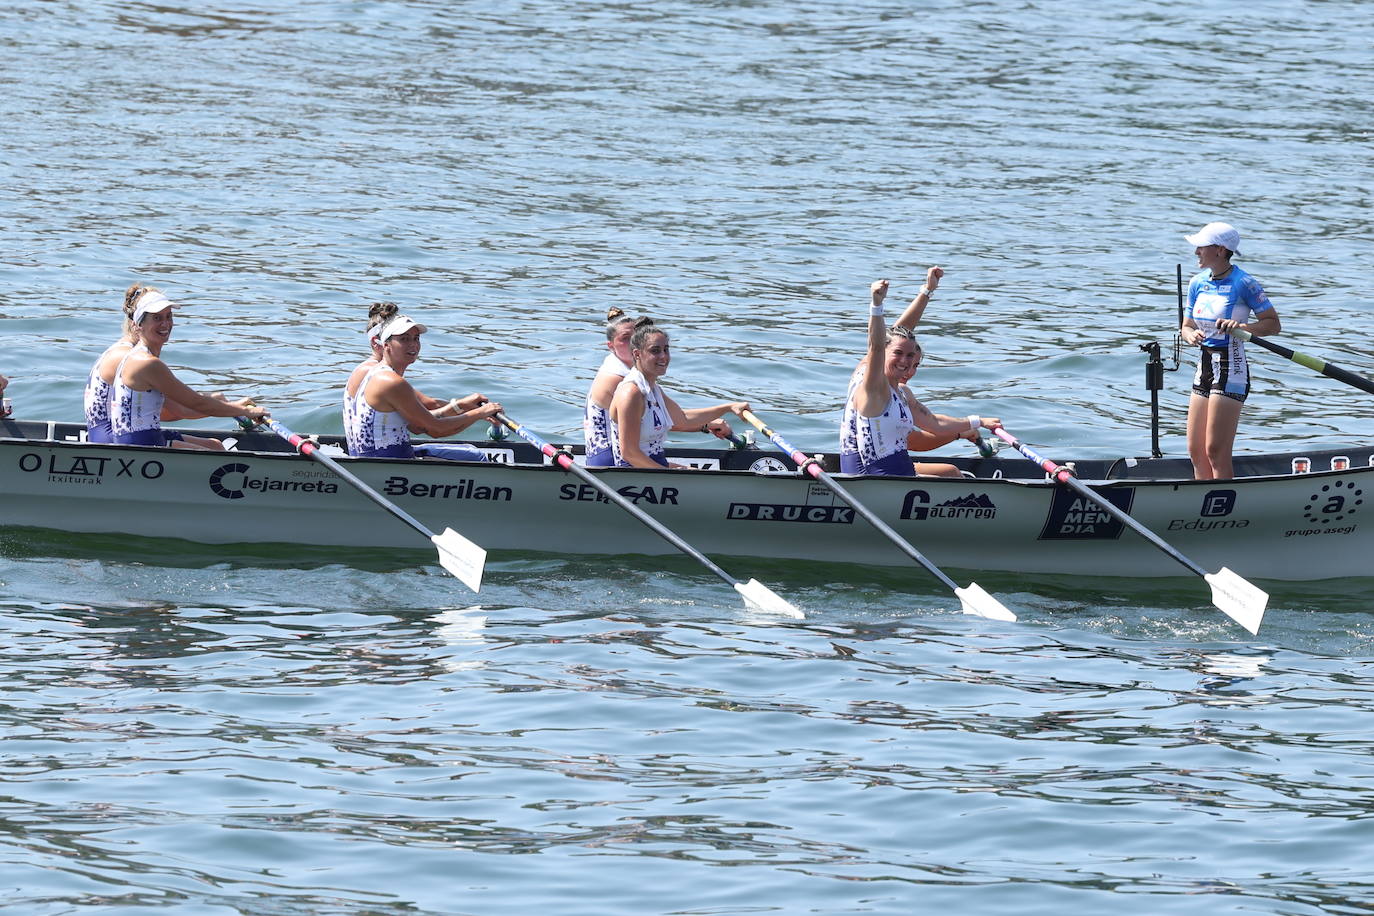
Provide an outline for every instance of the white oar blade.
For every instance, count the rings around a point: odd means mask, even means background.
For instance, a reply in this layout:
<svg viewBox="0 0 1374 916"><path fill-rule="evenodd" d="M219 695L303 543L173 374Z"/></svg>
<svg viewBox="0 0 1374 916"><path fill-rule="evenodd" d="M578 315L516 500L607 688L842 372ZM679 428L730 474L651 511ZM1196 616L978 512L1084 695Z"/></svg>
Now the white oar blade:
<svg viewBox="0 0 1374 916"><path fill-rule="evenodd" d="M438 551L439 561L445 569L475 592L480 590L486 556L486 550L451 528L446 528L442 534L432 535L431 539Z"/></svg>
<svg viewBox="0 0 1374 916"><path fill-rule="evenodd" d="M991 619L1012 622L1018 619L1016 615L976 583L971 583L966 587L955 589L955 593L960 599L963 612Z"/></svg>
<svg viewBox="0 0 1374 916"><path fill-rule="evenodd" d="M1212 599L1215 606L1253 634L1257 634L1269 599L1269 594L1223 566L1218 572L1206 574L1204 578L1212 588Z"/></svg>
<svg viewBox="0 0 1374 916"><path fill-rule="evenodd" d="M802 611L755 579L751 579L746 583L737 583L733 585L749 605L765 612L803 620L805 616Z"/></svg>

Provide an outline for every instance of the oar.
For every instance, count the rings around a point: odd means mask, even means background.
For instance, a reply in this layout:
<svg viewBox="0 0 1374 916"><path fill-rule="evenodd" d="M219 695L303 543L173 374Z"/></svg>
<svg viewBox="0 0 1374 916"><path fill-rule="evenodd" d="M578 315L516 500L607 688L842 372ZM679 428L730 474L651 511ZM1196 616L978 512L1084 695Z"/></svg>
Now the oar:
<svg viewBox="0 0 1374 916"><path fill-rule="evenodd" d="M568 452L557 449L533 432L501 413L492 418L533 445L565 470L573 473L595 488L605 497L627 511L639 521L675 547L695 559L733 587L748 603L764 611L800 619L805 617L802 611L755 579L743 583L731 576L715 563L585 468L577 464Z"/></svg>
<svg viewBox="0 0 1374 916"><path fill-rule="evenodd" d="M1027 458L1041 467L1052 477L1098 505L1121 523L1129 527L1196 575L1202 577L1211 587L1213 604L1222 611L1253 634L1257 633L1269 598L1268 594L1224 566L1217 573L1209 573L1168 544L1141 523L1078 480L1070 469L1056 464L1021 442L1003 427L997 427L993 432Z"/></svg>
<svg viewBox="0 0 1374 916"><path fill-rule="evenodd" d="M1366 377L1328 363L1320 358L1295 351L1261 337L1257 337L1242 328L1234 328L1226 333L1244 341L1251 342L1325 376L1338 380L1368 393L1374 394L1374 382Z"/></svg>
<svg viewBox="0 0 1374 916"><path fill-rule="evenodd" d="M764 435L779 449L795 461L799 468L824 483L841 499L904 552L955 593L960 598L962 610L966 613L1006 621L1016 621L1016 615L974 582L961 588L913 546L854 497L821 467L818 461L805 455L767 426L751 411L745 410L741 416Z"/></svg>
<svg viewBox="0 0 1374 916"><path fill-rule="evenodd" d="M446 528L442 534L435 534L420 522L384 497L332 458L320 451L315 443L293 432L276 420L269 419L264 422L271 430L294 447L303 455L321 463L357 489L370 500L430 540L437 549L439 561L443 567L475 592L480 590L486 554L484 549L451 528ZM252 429L254 424L246 418L240 417L237 421L247 429Z"/></svg>

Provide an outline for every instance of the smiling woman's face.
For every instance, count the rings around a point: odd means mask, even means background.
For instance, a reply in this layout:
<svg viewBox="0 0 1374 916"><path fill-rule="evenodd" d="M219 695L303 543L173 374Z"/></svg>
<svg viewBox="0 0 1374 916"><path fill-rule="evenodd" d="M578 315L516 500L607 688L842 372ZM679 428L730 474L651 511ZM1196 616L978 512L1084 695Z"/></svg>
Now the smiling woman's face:
<svg viewBox="0 0 1374 916"><path fill-rule="evenodd" d="M412 328L403 333L395 335L387 339L383 346L384 356L394 365L407 365L417 359L421 351L421 331L417 328Z"/></svg>
<svg viewBox="0 0 1374 916"><path fill-rule="evenodd" d="M172 309L168 308L158 312L146 314L138 326L139 336L144 343L165 344L170 338L175 323Z"/></svg>
<svg viewBox="0 0 1374 916"><path fill-rule="evenodd" d="M885 352L884 373L892 384L901 384L910 380L914 375L923 355L920 347L910 338L894 335Z"/></svg>
<svg viewBox="0 0 1374 916"><path fill-rule="evenodd" d="M658 331L646 337L643 347L632 351L636 365L642 372L656 377L665 374L670 362L670 348L668 336L665 332Z"/></svg>

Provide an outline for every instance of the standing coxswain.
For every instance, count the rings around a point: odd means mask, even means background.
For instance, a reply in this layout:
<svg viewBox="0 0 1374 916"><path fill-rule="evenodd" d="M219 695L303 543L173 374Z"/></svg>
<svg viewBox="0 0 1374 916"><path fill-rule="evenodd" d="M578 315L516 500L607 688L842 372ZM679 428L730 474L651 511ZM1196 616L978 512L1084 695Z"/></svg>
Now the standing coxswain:
<svg viewBox="0 0 1374 916"><path fill-rule="evenodd" d="M1185 239L1194 246L1200 272L1192 278L1188 291L1188 309L1179 332L1184 342L1201 348L1190 399L1187 426L1187 441L1196 479L1229 479L1233 477L1232 453L1241 410L1250 390L1250 377L1244 342L1228 333L1237 327L1257 337L1277 334L1281 328L1279 316L1259 282L1244 270L1231 264L1232 256L1239 255L1240 233L1228 223L1212 222ZM1250 324L1243 323L1253 315L1257 319Z"/></svg>

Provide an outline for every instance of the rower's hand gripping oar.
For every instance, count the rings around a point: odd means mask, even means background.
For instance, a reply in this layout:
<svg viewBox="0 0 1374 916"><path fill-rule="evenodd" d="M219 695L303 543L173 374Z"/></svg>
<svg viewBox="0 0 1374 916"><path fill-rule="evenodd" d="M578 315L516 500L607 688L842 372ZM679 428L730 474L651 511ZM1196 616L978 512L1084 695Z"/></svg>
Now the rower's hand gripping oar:
<svg viewBox="0 0 1374 916"><path fill-rule="evenodd" d="M998 620L1015 621L1017 616L975 582L961 588L913 546L854 497L825 471L816 460L805 455L768 427L752 411L746 410L740 415L795 462L799 468L827 485L835 494L875 527L900 549L953 591L959 597L963 612Z"/></svg>
<svg viewBox="0 0 1374 916"><path fill-rule="evenodd" d="M501 413L492 418L533 445L565 470L575 474L594 487L609 500L627 511L639 521L680 550L695 559L733 587L749 604L763 611L800 619L804 617L803 612L755 579L742 583L728 574L719 566L585 468L577 464L568 452L556 449L533 432Z"/></svg>
<svg viewBox="0 0 1374 916"><path fill-rule="evenodd" d="M1131 516L1078 480L1071 470L1046 459L1032 448L1021 442L1003 427L997 427L993 432L1028 459L1040 466L1053 478L1085 498L1097 504L1113 517L1139 534L1195 574L1203 578L1211 587L1213 604L1222 611L1253 634L1257 633L1269 598L1268 594L1224 566L1217 573L1209 573L1168 544Z"/></svg>
<svg viewBox="0 0 1374 916"><path fill-rule="evenodd" d="M1295 351L1261 337L1257 337L1245 329L1237 327L1225 332L1238 339L1250 342L1325 376L1338 380L1367 393L1374 394L1374 381L1356 373L1330 364L1320 358Z"/></svg>
<svg viewBox="0 0 1374 916"><path fill-rule="evenodd" d="M332 458L320 451L315 443L293 432L277 421L269 418L262 423L304 455L323 464L369 499L430 540L437 550L439 562L449 572L475 592L479 591L483 574L486 554L484 549L451 528L446 528L442 534L435 534L412 516L388 500ZM237 420L245 429L253 429L254 423L243 416Z"/></svg>

